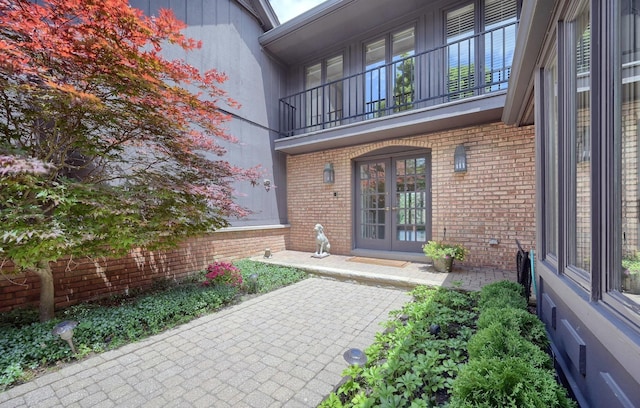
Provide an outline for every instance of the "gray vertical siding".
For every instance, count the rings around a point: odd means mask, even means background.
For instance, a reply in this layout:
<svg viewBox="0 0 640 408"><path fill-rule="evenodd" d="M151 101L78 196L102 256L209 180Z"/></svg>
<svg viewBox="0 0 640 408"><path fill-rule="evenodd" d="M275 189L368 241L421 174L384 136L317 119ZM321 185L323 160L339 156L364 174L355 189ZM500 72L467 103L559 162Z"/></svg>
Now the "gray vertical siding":
<svg viewBox="0 0 640 408"><path fill-rule="evenodd" d="M258 21L246 10L236 2L228 0L130 0L131 5L142 10L148 15L153 15L161 8L171 8L177 17L189 26L185 32L188 36L203 41L202 49L185 55L184 51L169 47L164 51L167 58L185 58L188 63L202 70L215 69L226 74L229 79L221 86L230 97L241 104L241 109L220 106L236 115L225 126L229 133L239 139L239 144L226 146L229 150L226 159L232 163L244 167L261 166L265 171L265 178L269 178L276 187L267 192L262 186L252 187L247 183L237 183L237 202L254 212L244 220L231 220L233 226L264 225L286 223L286 180L285 157L273 151L273 141L277 139L278 117L278 99L282 93L284 70L261 49L258 39L263 32Z"/></svg>

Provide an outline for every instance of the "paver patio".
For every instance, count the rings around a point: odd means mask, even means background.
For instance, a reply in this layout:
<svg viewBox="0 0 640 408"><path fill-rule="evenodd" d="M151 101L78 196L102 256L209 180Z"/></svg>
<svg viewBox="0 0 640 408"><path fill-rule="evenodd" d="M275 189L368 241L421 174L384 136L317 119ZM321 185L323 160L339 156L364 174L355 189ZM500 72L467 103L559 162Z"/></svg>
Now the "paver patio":
<svg viewBox="0 0 640 408"><path fill-rule="evenodd" d="M312 407L317 405L341 379L341 372L347 366L341 355L350 347L364 348L372 342L375 332L382 330L378 323L387 319L389 311L400 308L409 298L404 291L319 279L308 279L297 284L260 296L153 337L81 361L0 394L0 407L222 407Z"/></svg>
<svg viewBox="0 0 640 408"><path fill-rule="evenodd" d="M424 263L410 263L401 268L351 262L350 257L333 255L322 259L311 258L309 253L283 250L269 259L255 258L261 261L297 267L328 279L313 278L249 300L136 343L83 360L0 394L0 407L80 407L84 408L137 407L315 407L337 384L346 365L342 355L349 347L366 348L382 328L379 323L387 320L389 311L401 308L410 298L404 289L420 284L439 286L456 286L473 291L496 280L515 279L515 272L495 270L472 270L460 269L450 274L436 273Z"/></svg>

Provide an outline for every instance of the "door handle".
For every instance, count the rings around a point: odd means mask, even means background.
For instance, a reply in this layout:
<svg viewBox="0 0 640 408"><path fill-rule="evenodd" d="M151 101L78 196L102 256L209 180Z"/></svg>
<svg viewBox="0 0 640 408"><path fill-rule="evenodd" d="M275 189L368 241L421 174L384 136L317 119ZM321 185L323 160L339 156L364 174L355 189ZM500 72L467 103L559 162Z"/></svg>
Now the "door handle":
<svg viewBox="0 0 640 408"><path fill-rule="evenodd" d="M397 211L398 209L398 207L385 207L384 210L387 211L391 210L393 211Z"/></svg>

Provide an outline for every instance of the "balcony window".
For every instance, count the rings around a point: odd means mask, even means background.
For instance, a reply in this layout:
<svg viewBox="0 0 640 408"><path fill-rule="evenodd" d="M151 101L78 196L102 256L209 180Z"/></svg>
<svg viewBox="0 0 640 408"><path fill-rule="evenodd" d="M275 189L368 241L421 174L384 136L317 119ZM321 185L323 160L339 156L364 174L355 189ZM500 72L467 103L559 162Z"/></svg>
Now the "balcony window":
<svg viewBox="0 0 640 408"><path fill-rule="evenodd" d="M383 113L386 108L386 38L382 38L365 45L365 109L370 118L378 116Z"/></svg>
<svg viewBox="0 0 640 408"><path fill-rule="evenodd" d="M341 79L343 76L343 59L342 55L338 55L306 68L305 79L306 96L305 100L306 108L306 122L308 131L318 130L324 127L329 127L338 124L342 116L343 96L343 88Z"/></svg>
<svg viewBox="0 0 640 408"><path fill-rule="evenodd" d="M448 91L452 99L459 99L474 95L475 84L475 21L474 4L469 4L446 13L446 41L449 46L447 47L448 73Z"/></svg>
<svg viewBox="0 0 640 408"><path fill-rule="evenodd" d="M406 26L381 34L359 44L362 48L361 59L347 52L350 57L344 60L342 55L316 61L304 68L305 82L303 90L280 99L280 132L285 137L378 118L406 111L431 107L451 101L503 90L507 88L515 46L519 0L479 0L474 2L468 1L460 7L430 14L425 21L418 20L417 26ZM418 38L420 24L441 25L433 19L441 19L444 26L440 44L432 44L432 48L417 50L417 44L430 44L435 38ZM345 49L354 49L355 41ZM351 73L345 77L343 71Z"/></svg>
<svg viewBox="0 0 640 408"><path fill-rule="evenodd" d="M365 109L368 118L378 117L388 112L395 112L410 109L414 100L415 92L415 69L414 65L415 43L415 29L411 27L365 44L365 74L364 78L365 100Z"/></svg>
<svg viewBox="0 0 640 408"><path fill-rule="evenodd" d="M445 17L448 71L448 90L451 101L479 94L480 88L485 87L484 92L489 92L507 88L511 63L515 49L515 45L517 13L517 0L485 0L482 18L477 15L475 4L471 3L446 12ZM485 32L483 41L474 34L478 32Z"/></svg>
<svg viewBox="0 0 640 408"><path fill-rule="evenodd" d="M484 29L487 33L484 40L485 56L484 64L485 68L485 83L489 85L487 91L494 91L507 88L507 85L510 74L510 68L515 50L516 28L515 23L517 20L517 0L508 1L500 0L486 0L484 16Z"/></svg>
<svg viewBox="0 0 640 408"><path fill-rule="evenodd" d="M413 57L415 53L415 36L414 29L412 28L392 35L392 54L393 102L394 112L402 111L411 109L415 94L415 58Z"/></svg>

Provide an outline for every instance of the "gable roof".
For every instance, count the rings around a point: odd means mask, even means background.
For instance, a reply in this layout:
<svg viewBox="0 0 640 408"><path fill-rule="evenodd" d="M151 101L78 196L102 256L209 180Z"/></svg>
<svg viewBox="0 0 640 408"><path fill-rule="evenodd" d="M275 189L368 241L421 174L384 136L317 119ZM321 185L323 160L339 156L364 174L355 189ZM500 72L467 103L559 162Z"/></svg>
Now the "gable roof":
<svg viewBox="0 0 640 408"><path fill-rule="evenodd" d="M265 31L268 31L280 25L278 18L271 5L269 0L234 0L248 11L258 20Z"/></svg>

